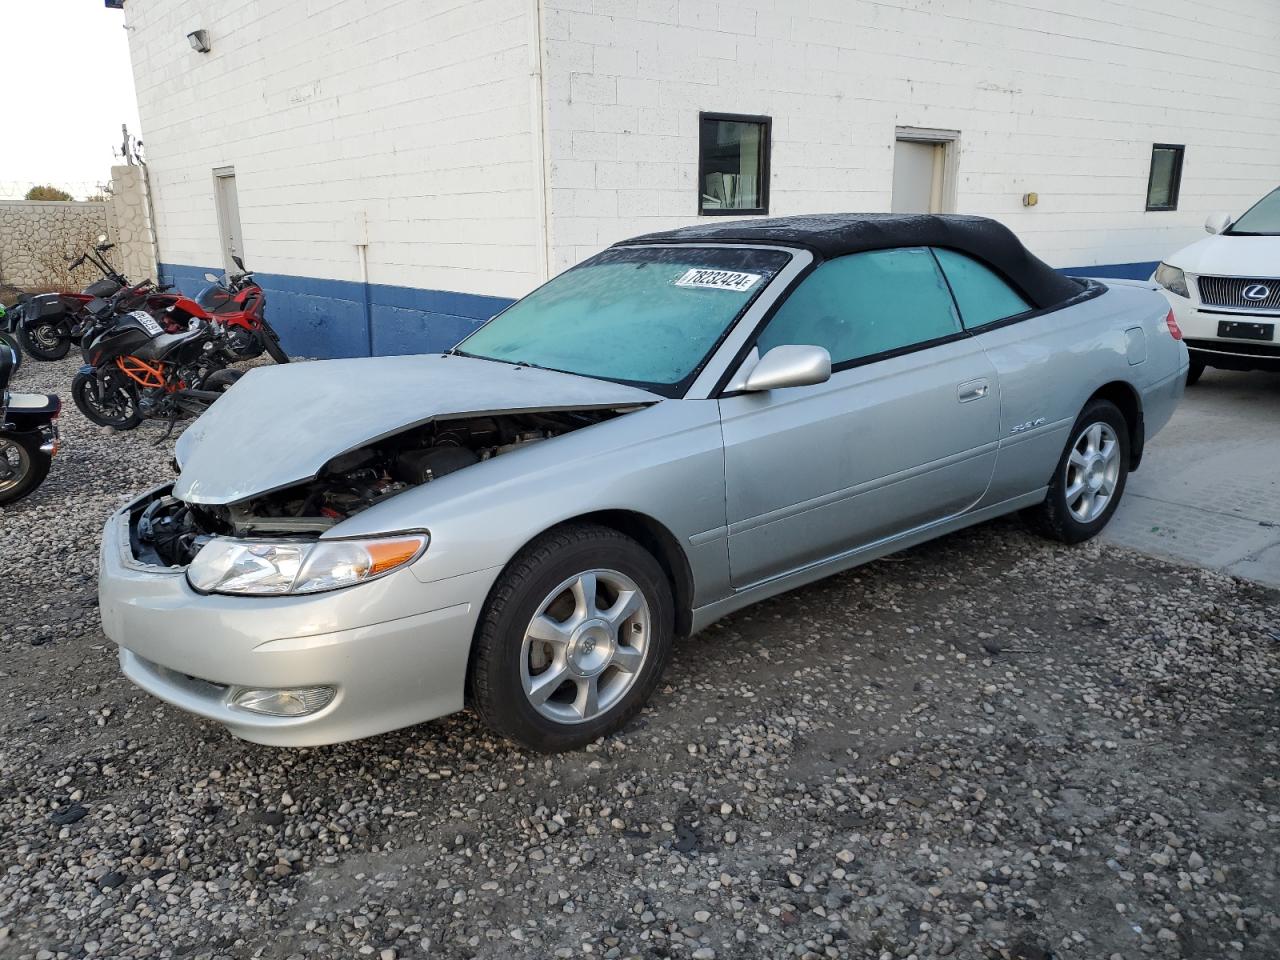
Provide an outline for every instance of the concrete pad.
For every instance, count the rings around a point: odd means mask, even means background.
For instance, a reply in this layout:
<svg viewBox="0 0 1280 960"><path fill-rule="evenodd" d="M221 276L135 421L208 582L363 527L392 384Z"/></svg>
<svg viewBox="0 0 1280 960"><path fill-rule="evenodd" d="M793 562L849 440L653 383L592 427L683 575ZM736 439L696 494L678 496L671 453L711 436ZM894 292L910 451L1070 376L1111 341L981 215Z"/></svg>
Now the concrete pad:
<svg viewBox="0 0 1280 960"><path fill-rule="evenodd" d="M1280 586L1280 374L1242 373L1208 370L1198 385L1190 388L1171 422L1148 443L1141 469L1130 477L1124 499L1102 538L1134 549Z"/></svg>

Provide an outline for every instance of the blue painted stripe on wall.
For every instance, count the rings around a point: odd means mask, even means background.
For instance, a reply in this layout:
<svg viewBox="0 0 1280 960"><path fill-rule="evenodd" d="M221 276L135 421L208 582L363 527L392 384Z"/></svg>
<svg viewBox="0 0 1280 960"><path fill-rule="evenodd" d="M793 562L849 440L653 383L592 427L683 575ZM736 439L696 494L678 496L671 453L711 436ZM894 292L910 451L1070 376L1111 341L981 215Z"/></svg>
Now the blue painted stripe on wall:
<svg viewBox="0 0 1280 960"><path fill-rule="evenodd" d="M1141 262L1066 268L1060 268L1059 272L1072 276L1088 277L1103 279L1111 278L1118 279L1132 279L1145 280L1150 278L1158 265L1159 261Z"/></svg>
<svg viewBox="0 0 1280 960"><path fill-rule="evenodd" d="M290 355L328 358L370 355L385 355L438 352L451 348L479 325L514 301L508 298L369 283L367 308L364 283L264 273L256 275L267 296L267 315ZM1065 268L1059 271L1068 275L1101 278L1148 279L1158 261ZM206 284L204 274L221 270L178 264L161 264L161 275L191 297Z"/></svg>
<svg viewBox="0 0 1280 960"><path fill-rule="evenodd" d="M373 353L379 355L438 352L449 349L484 321L513 302L507 298L379 284L368 284L368 308L365 299L365 285L358 282L261 273L255 276L267 295L267 317L278 333L287 352L295 355L325 358L363 356ZM205 273L221 274L220 269L162 263L161 275L189 296L206 285Z"/></svg>

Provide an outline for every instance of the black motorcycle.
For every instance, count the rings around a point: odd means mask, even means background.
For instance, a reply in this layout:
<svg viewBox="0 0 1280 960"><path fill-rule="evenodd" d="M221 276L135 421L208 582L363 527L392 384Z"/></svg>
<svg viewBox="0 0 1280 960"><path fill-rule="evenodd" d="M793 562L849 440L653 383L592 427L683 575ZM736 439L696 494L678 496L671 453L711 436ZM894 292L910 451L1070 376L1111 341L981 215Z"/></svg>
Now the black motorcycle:
<svg viewBox="0 0 1280 960"><path fill-rule="evenodd" d="M120 311L119 304L144 285L120 292L111 302L97 298L85 307L92 319L81 349L85 362L72 381L72 397L79 410L94 423L120 430L134 429L146 418L168 419L171 426L179 417L200 414L239 379L243 372L226 368L226 334L220 326L197 319L180 332L170 332L146 310Z"/></svg>
<svg viewBox="0 0 1280 960"><path fill-rule="evenodd" d="M20 345L20 340L17 334L17 326L20 313L15 309L8 309L0 302L0 352L7 348L13 355L14 364L13 369L14 373L20 367L22 359L22 351Z"/></svg>
<svg viewBox="0 0 1280 960"><path fill-rule="evenodd" d="M103 276L87 286L79 293L52 293L20 297L17 307L16 331L23 348L35 359L55 362L66 356L72 345L80 345L92 319L85 311L86 304L95 299L111 297L128 285L128 280L110 264L105 254L114 247L102 234L93 248L69 262L68 271L73 271L88 262L96 266Z"/></svg>
<svg viewBox="0 0 1280 960"><path fill-rule="evenodd" d="M56 420L61 410L61 402L56 396L37 394L13 394L7 389L18 360L12 350L0 344L0 506L12 503L32 493L46 477L59 444Z"/></svg>

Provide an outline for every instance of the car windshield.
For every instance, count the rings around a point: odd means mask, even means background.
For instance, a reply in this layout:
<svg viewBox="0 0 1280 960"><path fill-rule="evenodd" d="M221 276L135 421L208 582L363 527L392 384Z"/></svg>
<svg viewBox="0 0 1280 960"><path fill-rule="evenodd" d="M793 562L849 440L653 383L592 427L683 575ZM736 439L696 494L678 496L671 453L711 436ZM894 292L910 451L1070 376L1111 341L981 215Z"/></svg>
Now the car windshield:
<svg viewBox="0 0 1280 960"><path fill-rule="evenodd" d="M792 256L784 250L679 246L642 246L610 249L561 274L488 322L455 348L461 354L635 384L669 396L679 395L727 331Z"/></svg>
<svg viewBox="0 0 1280 960"><path fill-rule="evenodd" d="M1258 202L1237 220L1226 233L1235 235L1280 235L1280 188L1277 188Z"/></svg>

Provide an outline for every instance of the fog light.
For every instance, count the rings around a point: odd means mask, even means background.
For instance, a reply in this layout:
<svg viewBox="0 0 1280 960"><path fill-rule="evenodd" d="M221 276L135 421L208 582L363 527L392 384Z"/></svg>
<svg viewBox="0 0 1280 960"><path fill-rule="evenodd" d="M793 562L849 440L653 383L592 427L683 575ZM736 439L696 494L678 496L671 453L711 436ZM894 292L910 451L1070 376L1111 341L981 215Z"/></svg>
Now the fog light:
<svg viewBox="0 0 1280 960"><path fill-rule="evenodd" d="M289 717L304 716L321 710L331 702L335 694L334 688L329 686L275 689L239 689L232 698L232 705L238 708L257 713L274 716Z"/></svg>

